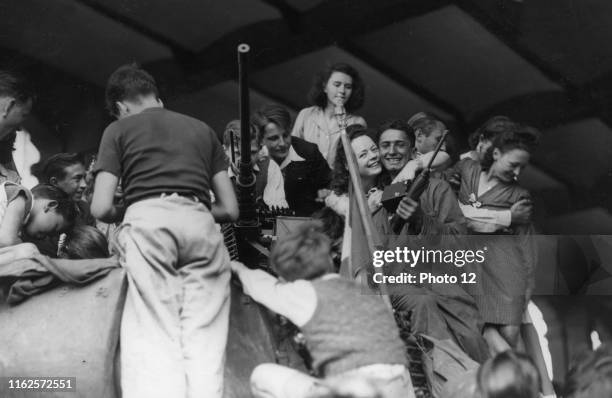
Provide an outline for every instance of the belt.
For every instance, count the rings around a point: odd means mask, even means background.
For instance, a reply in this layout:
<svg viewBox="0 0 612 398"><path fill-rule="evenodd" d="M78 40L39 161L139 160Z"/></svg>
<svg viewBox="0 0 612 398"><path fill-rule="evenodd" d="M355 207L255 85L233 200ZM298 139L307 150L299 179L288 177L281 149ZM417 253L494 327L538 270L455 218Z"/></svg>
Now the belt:
<svg viewBox="0 0 612 398"><path fill-rule="evenodd" d="M137 201L140 201L150 199L155 199L171 197L180 197L184 198L189 199L195 202L200 202L200 200L196 195L192 193L170 192L161 192L163 193L159 193L148 195L144 197L138 199Z"/></svg>

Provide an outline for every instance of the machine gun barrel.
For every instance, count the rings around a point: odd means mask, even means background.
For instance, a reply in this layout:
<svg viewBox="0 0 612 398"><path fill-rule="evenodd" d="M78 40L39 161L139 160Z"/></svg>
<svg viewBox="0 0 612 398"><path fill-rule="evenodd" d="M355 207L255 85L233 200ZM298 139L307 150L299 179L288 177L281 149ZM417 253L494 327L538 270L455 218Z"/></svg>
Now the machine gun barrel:
<svg viewBox="0 0 612 398"><path fill-rule="evenodd" d="M241 155L239 165L239 174L237 180L237 192L240 215L236 226L243 227L252 227L258 224L255 201L255 178L251 161L250 145L251 141L250 116L248 74L248 54L250 51L250 46L242 42L237 49L238 57L239 79L239 106L240 128L241 139L240 146L240 151Z"/></svg>

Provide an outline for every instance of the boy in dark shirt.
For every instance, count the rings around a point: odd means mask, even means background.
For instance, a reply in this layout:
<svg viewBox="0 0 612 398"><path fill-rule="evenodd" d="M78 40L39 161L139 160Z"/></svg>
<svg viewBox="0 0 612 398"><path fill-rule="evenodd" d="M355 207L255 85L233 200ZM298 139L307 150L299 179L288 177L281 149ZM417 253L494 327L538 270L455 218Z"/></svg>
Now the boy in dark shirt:
<svg viewBox="0 0 612 398"><path fill-rule="evenodd" d="M103 135L95 168L96 177L91 209L94 216L106 222L113 222L121 218L123 210L113 202L116 188L121 177L126 209L122 224L114 242L121 264L127 271L129 284L121 328L121 360L123 397L222 397L224 357L229 317L229 256L215 222L234 221L238 215L238 208L232 185L227 174L227 162L221 145L212 129L199 120L164 109L154 79L148 73L134 65L127 65L116 70L109 79L106 90L107 105L117 120L109 125ZM210 189L215 195L215 203L211 204Z"/></svg>

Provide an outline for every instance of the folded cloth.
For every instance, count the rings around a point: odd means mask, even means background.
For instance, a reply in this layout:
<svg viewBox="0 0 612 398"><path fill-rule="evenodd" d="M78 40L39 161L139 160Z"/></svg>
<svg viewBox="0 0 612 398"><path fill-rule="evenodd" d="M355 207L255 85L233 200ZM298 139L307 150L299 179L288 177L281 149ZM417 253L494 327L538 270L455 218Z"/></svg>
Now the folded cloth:
<svg viewBox="0 0 612 398"><path fill-rule="evenodd" d="M52 259L44 255L36 254L29 258L17 260L9 264L5 264L0 267L0 288L4 293L5 299L10 304L17 304L32 296L50 289L62 282L79 285L84 285L106 275L114 268L119 266L117 259L113 257L106 259L88 259L80 260Z"/></svg>

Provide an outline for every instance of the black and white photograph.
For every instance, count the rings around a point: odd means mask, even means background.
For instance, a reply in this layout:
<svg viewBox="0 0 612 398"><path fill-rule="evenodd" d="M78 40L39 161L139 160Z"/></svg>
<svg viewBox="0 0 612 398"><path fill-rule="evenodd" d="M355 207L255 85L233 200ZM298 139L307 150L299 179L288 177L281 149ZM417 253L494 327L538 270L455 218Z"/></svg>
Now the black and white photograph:
<svg viewBox="0 0 612 398"><path fill-rule="evenodd" d="M603 0L0 0L0 398L612 398L612 45L612 1Z"/></svg>

